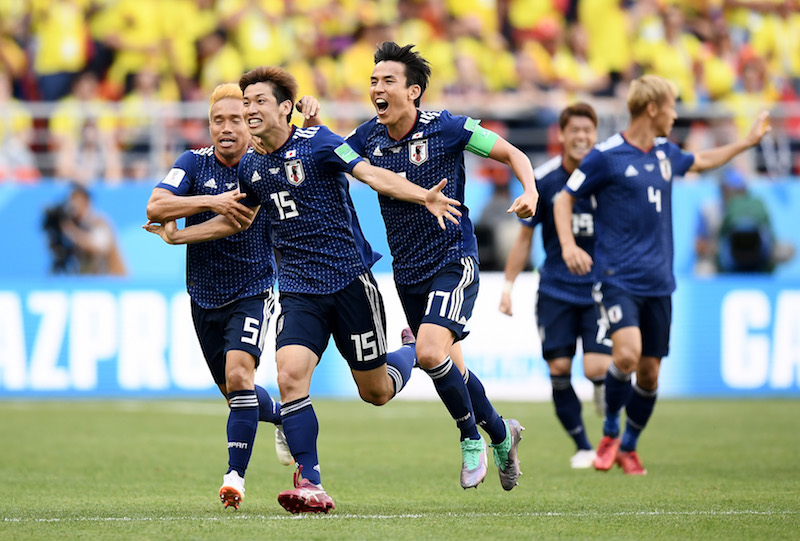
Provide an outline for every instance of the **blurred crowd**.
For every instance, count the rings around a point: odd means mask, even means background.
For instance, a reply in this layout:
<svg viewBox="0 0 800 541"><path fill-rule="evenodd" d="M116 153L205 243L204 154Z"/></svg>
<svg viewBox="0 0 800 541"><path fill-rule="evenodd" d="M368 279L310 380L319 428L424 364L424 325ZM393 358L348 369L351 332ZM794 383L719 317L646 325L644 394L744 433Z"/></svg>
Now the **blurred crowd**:
<svg viewBox="0 0 800 541"><path fill-rule="evenodd" d="M216 0L0 0L0 180L33 181L43 175L87 184L97 180L151 179L163 172L182 149L206 144L205 100L217 83L237 81L243 71L265 64L282 64L300 81L300 92L321 99L326 123L343 134L369 114L367 89L376 44L386 40L415 44L432 63L433 77L422 107L443 107L484 118L522 117L545 128L542 146L548 149L547 127L564 104L583 98L599 108L624 113L624 96L629 80L642 73L654 73L677 82L683 111L696 111L679 134L684 145L702 147L735 138L735 130L747 130L758 108L778 108L787 113L773 116L775 132L783 135L760 154L759 162L740 165L745 171L797 175L800 164L795 147L800 138L800 117L796 110L800 91L800 0ZM199 114L186 113L179 104L200 103ZM342 113L350 103L356 113Z"/></svg>

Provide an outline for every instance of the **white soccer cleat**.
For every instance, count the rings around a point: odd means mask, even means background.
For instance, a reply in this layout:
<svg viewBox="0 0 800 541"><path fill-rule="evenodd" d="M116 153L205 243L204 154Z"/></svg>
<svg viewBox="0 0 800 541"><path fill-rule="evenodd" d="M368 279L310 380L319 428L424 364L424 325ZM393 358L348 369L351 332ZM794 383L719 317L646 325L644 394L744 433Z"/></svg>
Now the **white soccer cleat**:
<svg viewBox="0 0 800 541"><path fill-rule="evenodd" d="M224 475L223 483L219 491L221 501L225 508L232 506L237 510L244 498L245 491L244 484L244 479L234 470Z"/></svg>
<svg viewBox="0 0 800 541"><path fill-rule="evenodd" d="M579 449L570 459L570 466L574 469L587 469L592 467L596 456L595 450L591 449Z"/></svg>
<svg viewBox="0 0 800 541"><path fill-rule="evenodd" d="M275 431L275 450L279 463L285 466L288 466L294 463L294 459L290 449L281 425L277 425Z"/></svg>

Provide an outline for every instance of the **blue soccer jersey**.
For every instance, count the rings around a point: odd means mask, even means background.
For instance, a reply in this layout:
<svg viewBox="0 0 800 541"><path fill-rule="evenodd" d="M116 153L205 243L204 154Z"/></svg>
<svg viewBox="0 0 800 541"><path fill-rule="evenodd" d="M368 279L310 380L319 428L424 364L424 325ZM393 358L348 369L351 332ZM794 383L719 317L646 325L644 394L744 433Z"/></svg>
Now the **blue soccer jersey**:
<svg viewBox="0 0 800 541"><path fill-rule="evenodd" d="M480 129L479 122L464 116L454 116L447 112L418 111L416 124L399 142L391 138L386 127L378 122L376 117L358 127L347 139L352 148L375 165L395 172L427 190L436 185L445 177L448 181L443 191L446 196L464 202L465 170L463 151L470 148L470 140ZM462 212L459 228L448 222L446 231L442 231L435 217L424 206L379 195L381 211L386 225L388 242L393 258L394 277L397 283L408 285L418 283L430 277L447 264L467 256L477 259L477 244L468 209L463 205L458 208Z"/></svg>
<svg viewBox="0 0 800 541"><path fill-rule="evenodd" d="M535 217L519 220L526 226L533 228L540 223L542 227L542 235L546 258L540 269L539 291L553 298L574 304L593 305L591 290L594 280L591 274L580 276L571 273L562 259L561 248L555 227L553 215L553 201L556 195L561 192L569 176L568 172L563 168L561 156L557 156L538 167L534 171L539 197L539 205ZM593 257L595 240L594 221L594 197L577 200L573 208L572 225L577 245Z"/></svg>
<svg viewBox="0 0 800 541"><path fill-rule="evenodd" d="M361 159L342 138L323 125L304 129L294 128L286 143L271 153L263 156L250 150L239 164L239 178L243 189L249 196L243 201L250 206L260 204L270 220L276 249L280 255L278 270L278 288L285 293L328 294L341 290L366 271L380 258L363 236L349 192L347 175Z"/></svg>
<svg viewBox="0 0 800 541"><path fill-rule="evenodd" d="M684 175L694 162L694 155L685 152L665 138L656 138L652 148L646 151L629 144L622 134L616 134L593 149L569 178L565 189L579 199L594 194L597 202L595 214L597 241L595 246L594 275L596 280L616 285L634 294L648 297L669 295L676 289L673 268L673 238L671 208L672 178Z"/></svg>
<svg viewBox="0 0 800 541"><path fill-rule="evenodd" d="M189 295L200 306L208 309L220 307L238 299L260 294L272 289L275 279L275 265L267 218L259 213L248 230L218 240L188 245L186 278ZM215 195L235 189L238 185L237 176L237 167L226 167L215 158L213 146L201 149L187 151L179 157L168 174L157 186L178 195ZM214 212L203 212L186 218L186 227L201 223L215 216Z"/></svg>

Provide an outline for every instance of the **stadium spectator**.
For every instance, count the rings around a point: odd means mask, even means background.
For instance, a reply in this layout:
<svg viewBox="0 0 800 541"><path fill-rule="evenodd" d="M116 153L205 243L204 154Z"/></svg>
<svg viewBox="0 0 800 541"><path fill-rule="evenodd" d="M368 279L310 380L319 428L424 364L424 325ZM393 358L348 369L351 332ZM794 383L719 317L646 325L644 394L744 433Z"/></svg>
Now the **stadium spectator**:
<svg viewBox="0 0 800 541"><path fill-rule="evenodd" d="M412 205L384 196L379 198L393 260L394 278L408 322L416 337L418 364L431 378L439 395L459 429L462 454L461 487L476 487L487 475L486 445L477 428L478 424L489 434L501 483L505 490L513 490L519 475L517 452L522 428L518 421L500 417L486 396L483 384L464 364L460 342L469 333L464 329L471 315L478 290L477 246L474 231L465 206L458 209L463 213L457 227L449 227L444 236L427 215ZM525 154L469 117L452 115L448 111L430 112L418 109L431 74L429 63L410 44L402 47L393 42L384 42L375 54L369 94L377 116L357 128L347 139L354 150L377 165L396 171L423 188L432 188L443 178L449 179L444 192L455 198L463 196L465 187L464 150L501 162L511 168L525 190L507 210L528 218L536 209L537 196L531 164Z"/></svg>
<svg viewBox="0 0 800 541"><path fill-rule="evenodd" d="M74 184L68 198L63 204L47 209L44 217L43 226L48 238L49 245L53 259L51 270L54 274L123 275L128 274L116 240L115 233L110 221L94 209L89 191L81 184Z"/></svg>
<svg viewBox="0 0 800 541"><path fill-rule="evenodd" d="M31 4L31 18L32 42L35 47L33 69L36 75L40 99L47 101L56 101L70 94L75 78L87 65L88 60L86 36L88 32L84 10L84 3L77 0L33 0Z"/></svg>
<svg viewBox="0 0 800 541"><path fill-rule="evenodd" d="M224 30L218 28L199 39L198 46L198 52L201 62L199 77L200 92L209 93L214 88L225 81L236 79L244 70L244 63L238 50L228 41L227 34Z"/></svg>
<svg viewBox="0 0 800 541"><path fill-rule="evenodd" d="M769 129L766 112L761 113L746 137L724 146L689 154L667 140L677 116L674 108L679 91L674 83L653 75L645 75L632 82L627 100L631 118L628 128L595 147L572 174L554 204L554 217L564 261L571 272L580 276L593 272L597 281L593 293L613 344L612 361L606 376L606 415L594 465L596 470L607 471L617 462L628 475L646 475L636 450L638 440L655 407L661 359L668 354L671 317L671 295L675 288L671 208L672 180L691 170L699 172L723 165L738 154L758 144ZM594 259L576 244L572 221L576 200L594 195L597 201L595 217L597 238ZM620 412L625 406L627 415L626 429L620 440ZM630 380L634 371L637 375L635 384Z"/></svg>
<svg viewBox="0 0 800 541"><path fill-rule="evenodd" d="M98 93L98 82L96 77L91 71L83 71L76 79L73 85L73 94L59 102L53 112L49 126L51 146L55 152L55 177L62 179L67 179L86 185L98 180L112 183L121 181L122 177L121 153L118 144L118 119L107 102L101 99Z"/></svg>
<svg viewBox="0 0 800 541"><path fill-rule="evenodd" d="M749 190L744 175L733 167L724 170L721 176L719 197L702 205L699 213L695 236L695 250L696 254L695 273L699 275L711 275L719 273L750 272L772 272L776 265L790 260L794 255L794 246L776 239L768 209L764 201Z"/></svg>
<svg viewBox="0 0 800 541"><path fill-rule="evenodd" d="M8 74L0 70L0 182L6 181L13 182L29 182L37 180L40 176L31 148L31 144L33 140L33 124L31 115L23 103L13 98L12 80Z"/></svg>
<svg viewBox="0 0 800 541"><path fill-rule="evenodd" d="M548 365L556 414L561 424L576 446L576 452L570 459L571 468L582 469L592 467L596 454L586 433L581 414L582 407L571 382L571 367L578 339L582 342L584 375L593 383L595 409L600 416L604 413L604 380L611 358L608 340L599 340L597 317L592 295L593 275L573 276L563 261L553 218L553 198L563 188L568 178L597 142L597 117L592 107L584 103L576 103L564 109L559 117L559 138L563 146L561 155L549 160L534 170L540 197L536 216L522 221L521 226L505 265L505 283L498 310L512 316L511 289L516 278L525 267L530 254L534 227L541 224L546 257L539 269L539 283L536 305L536 315L543 355ZM572 217L572 229L580 246L591 256L595 244L594 199L577 200Z"/></svg>
<svg viewBox="0 0 800 541"><path fill-rule="evenodd" d="M192 317L207 364L213 378L230 406L227 429L228 449L228 466L219 494L224 506L238 509L245 495L244 478L250 459L259 421L275 423L275 446L279 461L287 466L294 461L281 427L280 406L263 387L255 385L254 379L264 347L264 337L274 306L275 263L268 219L264 212L254 213L241 203L237 179L238 164L247 151L250 134L242 115L242 91L235 83L219 85L209 97L208 124L213 146L183 153L163 180L154 188L147 206L148 223L145 228L172 243L164 228L185 217L187 226L203 223L217 215L223 216L240 230L244 222L250 227L232 237L187 246L187 286L191 301ZM317 104L307 104L309 116L316 110Z"/></svg>

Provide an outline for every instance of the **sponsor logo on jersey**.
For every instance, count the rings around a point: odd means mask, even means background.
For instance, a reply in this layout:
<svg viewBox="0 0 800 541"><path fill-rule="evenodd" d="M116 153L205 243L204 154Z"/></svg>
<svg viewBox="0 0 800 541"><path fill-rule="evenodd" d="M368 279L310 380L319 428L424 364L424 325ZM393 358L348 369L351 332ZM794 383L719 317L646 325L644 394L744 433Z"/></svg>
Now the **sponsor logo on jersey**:
<svg viewBox="0 0 800 541"><path fill-rule="evenodd" d="M416 165L420 165L428 160L428 143L427 139L421 139L419 140L414 140L409 143L409 160Z"/></svg>
<svg viewBox="0 0 800 541"><path fill-rule="evenodd" d="M655 165L651 163L649 163L644 165L644 169L648 172L650 172L654 171Z"/></svg>
<svg viewBox="0 0 800 541"><path fill-rule="evenodd" d="M225 183L226 190L230 190L236 186L236 183L230 182L232 183Z"/></svg>
<svg viewBox="0 0 800 541"><path fill-rule="evenodd" d="M178 188L182 180L185 176L185 171L181 169L177 168L172 168L162 181L163 184L166 184Z"/></svg>
<svg viewBox="0 0 800 541"><path fill-rule="evenodd" d="M272 167L274 168L269 168L269 173L273 175L277 175L279 173L280 169L279 167Z"/></svg>
<svg viewBox="0 0 800 541"><path fill-rule="evenodd" d="M637 176L639 173L637 169L631 164L629 164L624 173L625 178L626 177L630 177Z"/></svg>
<svg viewBox="0 0 800 541"><path fill-rule="evenodd" d="M288 182L293 185L296 186L302 183L305 179L305 175L302 163L299 159L285 161L284 165Z"/></svg>
<svg viewBox="0 0 800 541"><path fill-rule="evenodd" d="M218 187L216 182L214 178L212 178L210 179L204 183L204 186L210 188L215 189Z"/></svg>
<svg viewBox="0 0 800 541"><path fill-rule="evenodd" d="M259 171L254 171L251 177L251 183L255 183L262 179L262 178L258 172Z"/></svg>
<svg viewBox="0 0 800 541"><path fill-rule="evenodd" d="M401 147L397 146L395 147L391 147L390 149L393 154L396 154L400 152L401 151Z"/></svg>
<svg viewBox="0 0 800 541"><path fill-rule="evenodd" d="M660 150L656 150L656 155L659 161L659 167L663 179L668 182L671 180L672 174L671 164L664 151Z"/></svg>

